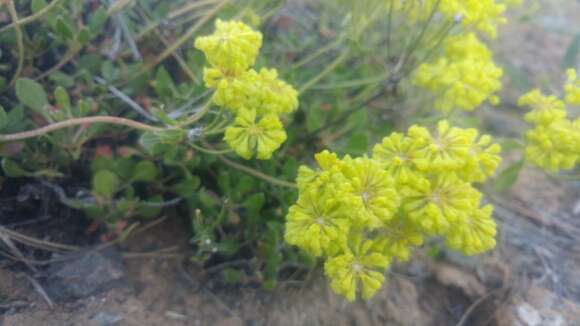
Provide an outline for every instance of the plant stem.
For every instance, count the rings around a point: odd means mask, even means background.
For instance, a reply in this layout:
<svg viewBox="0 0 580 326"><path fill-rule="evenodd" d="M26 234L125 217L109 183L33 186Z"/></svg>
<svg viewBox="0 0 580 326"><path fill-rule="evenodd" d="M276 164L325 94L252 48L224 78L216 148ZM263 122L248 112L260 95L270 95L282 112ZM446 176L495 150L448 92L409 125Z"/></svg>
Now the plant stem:
<svg viewBox="0 0 580 326"><path fill-rule="evenodd" d="M337 47L342 43L343 39L341 36L334 41L322 47L315 52L301 60L295 63L292 67L292 69L296 69L309 63L325 53Z"/></svg>
<svg viewBox="0 0 580 326"><path fill-rule="evenodd" d="M18 61L16 70L9 84L10 86L14 84L18 78L22 70L24 62L24 50L23 35L20 22L18 16L15 6L14 1L10 0L8 3L8 10L15 28L16 37L18 53Z"/></svg>
<svg viewBox="0 0 580 326"><path fill-rule="evenodd" d="M144 124L136 121L118 117L108 116L96 116L92 117L75 118L59 122L53 123L44 127L28 131L9 134L0 135L0 142L18 141L41 136L57 130L74 126L96 123L104 123L127 126L136 129L152 132L158 132L164 129Z"/></svg>
<svg viewBox="0 0 580 326"><path fill-rule="evenodd" d="M199 151L206 154L215 155L220 155L232 152L232 150L231 149L217 150L205 148L201 146L199 146L193 143L189 143L190 146Z"/></svg>
<svg viewBox="0 0 580 326"><path fill-rule="evenodd" d="M299 95L305 92L327 75L339 66L342 62L348 58L349 51L345 50L332 62L323 70L317 75L312 78L304 84L302 86L299 90Z"/></svg>
<svg viewBox="0 0 580 326"><path fill-rule="evenodd" d="M296 184L273 177L251 168L232 161L228 159L222 155L218 155L218 157L222 162L231 167L246 173L255 177L259 178L272 184L284 187L296 189L297 185Z"/></svg>
<svg viewBox="0 0 580 326"><path fill-rule="evenodd" d="M45 14L54 8L55 8L57 4L63 0L54 0L36 13L25 18L15 21L14 21L10 24L0 28L0 33L2 33L13 28L17 27L21 27L32 22L37 19L42 17Z"/></svg>

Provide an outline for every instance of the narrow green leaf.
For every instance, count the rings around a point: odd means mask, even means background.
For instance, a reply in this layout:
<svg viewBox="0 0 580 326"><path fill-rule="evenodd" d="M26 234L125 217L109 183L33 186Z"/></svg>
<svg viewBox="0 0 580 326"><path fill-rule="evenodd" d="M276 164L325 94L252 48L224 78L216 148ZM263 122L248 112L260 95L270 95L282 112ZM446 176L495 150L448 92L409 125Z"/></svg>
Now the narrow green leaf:
<svg viewBox="0 0 580 326"><path fill-rule="evenodd" d="M573 39L566 51L562 62L562 67L565 68L575 68L577 63L578 57L579 52L580 54L580 33L578 33Z"/></svg>
<svg viewBox="0 0 580 326"><path fill-rule="evenodd" d="M15 178L17 177L21 177L26 176L29 174L15 162L14 161L7 158L2 159L2 168L6 176Z"/></svg>
<svg viewBox="0 0 580 326"><path fill-rule="evenodd" d="M69 112L71 107L70 98L67 91L62 86L58 86L55 90L54 94L57 104L60 108Z"/></svg>
<svg viewBox="0 0 580 326"><path fill-rule="evenodd" d="M67 22L65 20L62 16L57 18L55 29L56 27L56 32L66 39L72 39L74 35L72 26Z"/></svg>
<svg viewBox="0 0 580 326"><path fill-rule="evenodd" d="M503 192L512 186L517 180L520 172L523 167L525 162L523 159L514 163L500 173L495 179L494 189L499 192Z"/></svg>

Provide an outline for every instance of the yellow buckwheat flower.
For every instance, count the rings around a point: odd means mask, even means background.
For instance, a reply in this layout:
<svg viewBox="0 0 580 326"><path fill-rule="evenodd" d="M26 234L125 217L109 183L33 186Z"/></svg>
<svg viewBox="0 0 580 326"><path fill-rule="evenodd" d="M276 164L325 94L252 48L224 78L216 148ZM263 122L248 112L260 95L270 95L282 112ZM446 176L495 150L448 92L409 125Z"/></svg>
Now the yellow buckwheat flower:
<svg viewBox="0 0 580 326"><path fill-rule="evenodd" d="M416 126L411 126L408 131L409 137L413 140L427 144L420 152L420 158L415 159L415 163L420 170L425 171L454 171L459 169L463 166L470 153L470 146L476 136L476 131L473 129L463 129L451 126L447 120L443 120L438 123L437 131L433 136L427 128Z"/></svg>
<svg viewBox="0 0 580 326"><path fill-rule="evenodd" d="M465 181L472 182L484 182L489 177L494 174L501 162L501 156L499 155L501 151L501 146L497 144L492 144L492 137L488 135L482 135L477 142L472 143L469 148L469 154L465 160L465 164L458 172L459 176Z"/></svg>
<svg viewBox="0 0 580 326"><path fill-rule="evenodd" d="M530 163L555 173L560 170L574 168L580 157L580 129L578 124L565 119L546 125L539 125L527 132L526 137L528 144L526 148L526 158Z"/></svg>
<svg viewBox="0 0 580 326"><path fill-rule="evenodd" d="M445 236L447 246L460 251L467 255L472 255L479 254L490 249L494 248L496 243L495 239L496 233L496 224L492 217L493 207L488 205L481 208L476 209L465 215L463 219L453 223Z"/></svg>
<svg viewBox="0 0 580 326"><path fill-rule="evenodd" d="M255 88L255 81L257 78L257 74L254 70L250 70L241 72L236 72L219 68L206 68L204 70L204 80L207 87L215 89L213 100L216 105L226 108L235 113L242 108L251 108L255 107L252 99L257 92Z"/></svg>
<svg viewBox="0 0 580 326"><path fill-rule="evenodd" d="M369 228L375 228L381 226L392 217L399 204L399 197L393 186L393 180L390 174L385 171L378 162L368 158L357 158L353 159L348 156L344 158L341 171L347 181L351 186L351 192L357 201L352 212L355 222L360 226L365 226Z"/></svg>
<svg viewBox="0 0 580 326"><path fill-rule="evenodd" d="M292 113L298 108L298 92L290 85L279 79L276 69L268 69L262 68L260 71L256 80L258 84L256 86L260 91L257 97L260 102L259 106L264 114L269 113L279 114L286 113Z"/></svg>
<svg viewBox="0 0 580 326"><path fill-rule="evenodd" d="M494 105L499 101L494 94L501 89L501 78L504 72L493 63L491 53L475 34L457 35L449 38L444 43L444 55L434 63L425 63L420 65L413 76L413 84L426 89L436 95L435 108L448 113L455 109L461 109L467 111L471 111L489 99Z"/></svg>
<svg viewBox="0 0 580 326"><path fill-rule="evenodd" d="M290 207L287 219L285 239L288 243L299 246L314 256L319 256L333 250L332 246L336 246L345 241L350 226L350 222L343 213L344 207L339 198L333 195L331 192L315 188L302 190L296 204Z"/></svg>
<svg viewBox="0 0 580 326"><path fill-rule="evenodd" d="M373 242L368 240L363 242L360 240L355 242L353 250L346 246L344 253L340 255L328 259L325 264L325 272L331 281L331 286L334 291L344 296L351 302L356 298L357 290L360 290L363 298L367 299L373 296L382 285L384 281L383 273L390 263L389 258L378 252L373 251Z"/></svg>
<svg viewBox="0 0 580 326"><path fill-rule="evenodd" d="M414 221L408 218L408 216L402 213L398 213L390 221L385 224L384 228L379 230L380 234L376 242L378 247L382 247L382 251L385 255L394 257L402 262L407 261L410 257L412 249L422 244L424 239L424 234L419 226L416 225Z"/></svg>
<svg viewBox="0 0 580 326"><path fill-rule="evenodd" d="M224 21L217 19L215 26L215 32L211 35L196 38L195 47L204 52L207 61L213 66L237 73L247 70L255 61L262 44L262 35L243 23L238 21Z"/></svg>
<svg viewBox="0 0 580 326"><path fill-rule="evenodd" d="M402 207L411 219L426 232L433 235L445 233L453 223L463 220L466 214L479 204L481 194L466 182L462 181L454 174L450 174L438 175L430 179L424 179L410 186L405 195Z"/></svg>
<svg viewBox="0 0 580 326"><path fill-rule="evenodd" d="M237 154L246 159L250 159L257 151L257 158L262 160L270 158L275 150L285 141L287 137L280 120L274 115L267 115L263 117L257 122L255 110L248 110L244 109L239 111L233 125L226 129L224 139L228 144Z"/></svg>
<svg viewBox="0 0 580 326"><path fill-rule="evenodd" d="M567 78L568 76L567 82L565 86L565 91L566 95L565 100L568 104L573 105L580 105L580 80L577 73L575 69L567 69Z"/></svg>
<svg viewBox="0 0 580 326"><path fill-rule="evenodd" d="M386 169L395 179L398 184L405 184L419 177L418 170L414 160L421 157L420 151L426 144L428 140L423 138L413 139L400 133L393 133L389 136L384 138L381 144L377 144L373 149L373 159L377 160L384 165Z"/></svg>
<svg viewBox="0 0 580 326"><path fill-rule="evenodd" d="M527 122L540 125L548 125L556 121L563 120L566 116L566 110L565 103L556 97L551 95L549 96L542 94L540 90L536 89L529 92L519 98L518 103L519 106L527 106L533 109L523 117Z"/></svg>

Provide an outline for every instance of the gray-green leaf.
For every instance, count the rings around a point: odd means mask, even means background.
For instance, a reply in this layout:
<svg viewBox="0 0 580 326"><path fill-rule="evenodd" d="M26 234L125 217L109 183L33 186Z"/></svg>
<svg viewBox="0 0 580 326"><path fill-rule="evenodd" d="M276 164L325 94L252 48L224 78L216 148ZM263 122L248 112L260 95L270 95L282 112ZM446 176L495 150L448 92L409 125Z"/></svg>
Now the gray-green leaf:
<svg viewBox="0 0 580 326"><path fill-rule="evenodd" d="M21 78L17 80L15 87L16 91L16 95L19 101L24 105L35 111L44 115L45 114L44 109L48 102L46 93L41 85L35 81L31 79L27 78Z"/></svg>
<svg viewBox="0 0 580 326"><path fill-rule="evenodd" d="M100 170L93 176L92 183L92 188L95 193L102 196L106 198L112 198L119 186L119 180L117 176L113 172L106 170Z"/></svg>

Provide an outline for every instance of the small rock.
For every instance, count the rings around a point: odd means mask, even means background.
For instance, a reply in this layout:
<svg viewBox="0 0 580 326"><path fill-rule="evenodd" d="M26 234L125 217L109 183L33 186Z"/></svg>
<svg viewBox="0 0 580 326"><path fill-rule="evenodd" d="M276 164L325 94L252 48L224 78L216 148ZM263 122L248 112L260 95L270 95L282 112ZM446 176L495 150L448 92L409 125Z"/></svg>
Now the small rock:
<svg viewBox="0 0 580 326"><path fill-rule="evenodd" d="M55 263L51 265L48 271L47 287L46 289L50 297L60 301L64 301L82 298L117 287L123 286L124 273L123 266L120 254L113 248L108 248L101 251L89 251L82 253L75 253L70 260Z"/></svg>
<svg viewBox="0 0 580 326"><path fill-rule="evenodd" d="M104 312L98 312L92 319L91 317L91 322L96 326L113 326L118 324L123 318L120 316L115 314L111 314Z"/></svg>
<svg viewBox="0 0 580 326"><path fill-rule="evenodd" d="M539 312L530 305L526 303L524 303L517 307L517 313L520 320L527 326L541 326L542 318Z"/></svg>

